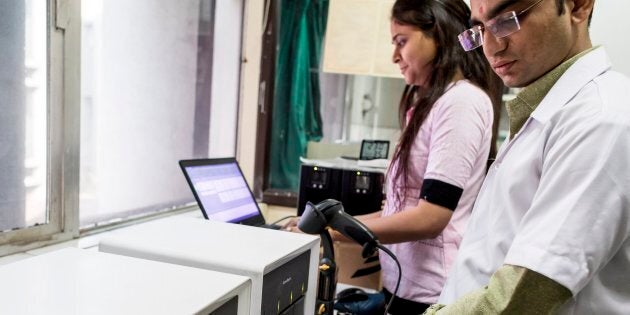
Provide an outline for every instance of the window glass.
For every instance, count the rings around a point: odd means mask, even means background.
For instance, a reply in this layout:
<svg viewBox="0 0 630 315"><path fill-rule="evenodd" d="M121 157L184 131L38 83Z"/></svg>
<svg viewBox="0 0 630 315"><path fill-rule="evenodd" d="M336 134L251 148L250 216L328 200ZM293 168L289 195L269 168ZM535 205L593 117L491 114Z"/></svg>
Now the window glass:
<svg viewBox="0 0 630 315"><path fill-rule="evenodd" d="M82 4L82 77L80 219L82 227L171 208L192 201L192 195L176 162L181 159L208 156L211 78L213 2L209 0L191 1L149 0L91 0Z"/></svg>
<svg viewBox="0 0 630 315"><path fill-rule="evenodd" d="M47 101L48 97L47 82L47 64L48 60L47 39L47 12L46 1L34 0L24 1L0 1L0 52L0 148L0 212L0 231L12 230L47 223L48 219L46 206L47 186Z"/></svg>

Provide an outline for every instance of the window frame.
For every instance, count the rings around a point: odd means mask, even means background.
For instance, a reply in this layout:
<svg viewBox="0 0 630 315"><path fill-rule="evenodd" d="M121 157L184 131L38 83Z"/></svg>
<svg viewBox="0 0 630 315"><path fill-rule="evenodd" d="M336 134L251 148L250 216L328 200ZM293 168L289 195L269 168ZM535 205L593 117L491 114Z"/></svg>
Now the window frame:
<svg viewBox="0 0 630 315"><path fill-rule="evenodd" d="M48 118L47 135L47 211L48 223L0 233L0 256L11 254L71 239L78 235L79 132L80 104L80 63L71 61L80 59L80 0L47 0L47 46L48 54L47 71L47 114Z"/></svg>

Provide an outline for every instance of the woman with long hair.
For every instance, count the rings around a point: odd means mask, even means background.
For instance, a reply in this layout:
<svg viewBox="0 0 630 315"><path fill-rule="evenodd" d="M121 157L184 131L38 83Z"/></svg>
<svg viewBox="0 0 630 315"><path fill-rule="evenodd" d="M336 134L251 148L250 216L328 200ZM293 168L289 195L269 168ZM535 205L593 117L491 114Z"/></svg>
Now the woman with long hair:
<svg viewBox="0 0 630 315"><path fill-rule="evenodd" d="M402 268L402 281L389 311L393 314L420 314L431 304L437 301L463 235L472 207L485 175L487 162L493 147L493 105L491 99L497 100L498 80L480 50L464 53L456 35L469 27L470 9L462 0L397 0L393 6L391 20L391 34L394 47L393 60L399 67L407 85L398 108L402 132L388 171L387 180L387 199L382 212L359 217L398 258ZM380 255L383 289L387 301L393 295L398 277L398 270L394 262L386 255Z"/></svg>
<svg viewBox="0 0 630 315"><path fill-rule="evenodd" d="M493 73L481 50L464 52L457 37L461 30L469 28L470 8L461 0L397 0L393 6L391 18L391 34L394 47L393 62L398 65L406 83L399 107L399 114L402 132L387 174L387 197L382 211L357 217L397 256L402 268L402 279L397 293L398 267L388 255L380 255L383 290L387 302L393 297L389 314L418 314L437 301L444 284L449 269L455 257L476 197L485 176L487 162L493 149L493 100L500 100L500 81ZM339 233L332 233L336 240L345 240Z"/></svg>

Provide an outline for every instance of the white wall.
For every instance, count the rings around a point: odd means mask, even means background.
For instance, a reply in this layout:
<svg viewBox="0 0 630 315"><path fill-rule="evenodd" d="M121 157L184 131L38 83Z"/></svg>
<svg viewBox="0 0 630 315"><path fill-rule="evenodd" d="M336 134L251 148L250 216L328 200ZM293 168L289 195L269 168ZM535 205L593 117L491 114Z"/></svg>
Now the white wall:
<svg viewBox="0 0 630 315"><path fill-rule="evenodd" d="M238 112L241 47L241 39L243 4L243 0L216 0L214 31L213 63L210 128L209 153L210 157L221 157L236 156L236 131Z"/></svg>
<svg viewBox="0 0 630 315"><path fill-rule="evenodd" d="M245 4L242 39L243 37L242 57L243 61L241 69L240 92L240 99L238 112L239 116L237 144L237 158L248 183L254 187L255 149L257 141L257 123L258 103L259 85L262 45L264 6L264 2L259 0L244 0Z"/></svg>
<svg viewBox="0 0 630 315"><path fill-rule="evenodd" d="M623 73L630 77L630 61L628 57L630 54L630 42L627 37L630 30L630 18L628 18L628 12L630 12L630 1L624 0L596 0L591 27L591 38L594 45L600 44L604 46L612 61L614 69Z"/></svg>

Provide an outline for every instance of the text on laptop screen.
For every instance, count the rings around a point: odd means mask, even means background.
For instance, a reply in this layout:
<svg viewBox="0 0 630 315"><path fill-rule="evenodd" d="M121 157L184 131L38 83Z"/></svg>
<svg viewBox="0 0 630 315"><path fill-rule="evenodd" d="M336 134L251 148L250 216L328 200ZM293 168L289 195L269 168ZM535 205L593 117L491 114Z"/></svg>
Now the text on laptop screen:
<svg viewBox="0 0 630 315"><path fill-rule="evenodd" d="M226 222L238 222L259 214L256 202L252 196L250 191L236 163L229 163L229 164L195 166L186 167L189 178L197 193L200 204L199 206L203 209L210 220Z"/></svg>

